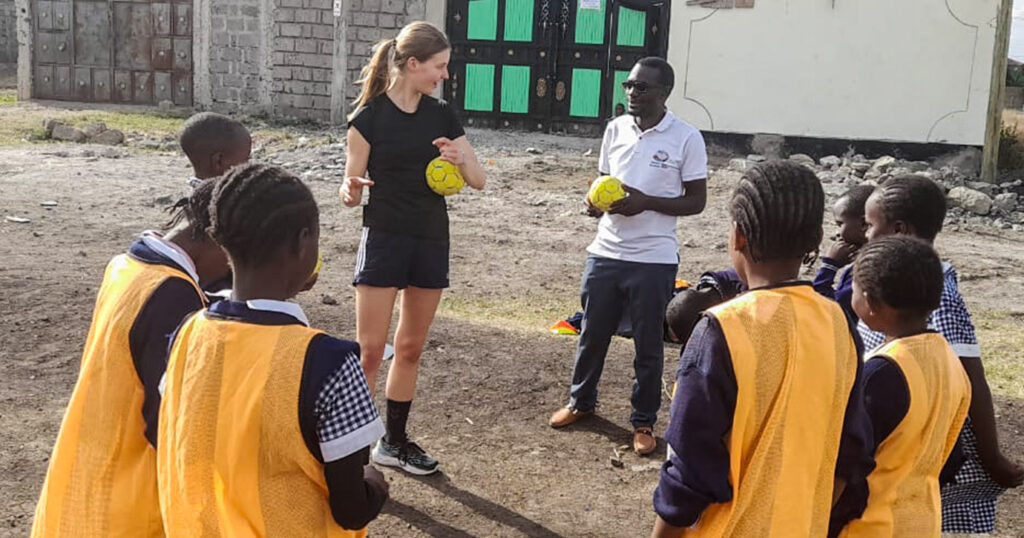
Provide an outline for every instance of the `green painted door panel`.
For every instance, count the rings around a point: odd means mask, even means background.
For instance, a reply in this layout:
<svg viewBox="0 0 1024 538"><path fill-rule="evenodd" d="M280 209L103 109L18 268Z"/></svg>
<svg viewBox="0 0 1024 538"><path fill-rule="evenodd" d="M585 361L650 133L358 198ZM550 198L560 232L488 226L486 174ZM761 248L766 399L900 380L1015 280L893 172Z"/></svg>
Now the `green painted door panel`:
<svg viewBox="0 0 1024 538"><path fill-rule="evenodd" d="M493 111L493 105L495 66L491 64L466 64L465 87L465 99L463 107L465 110L484 111Z"/></svg>
<svg viewBox="0 0 1024 538"><path fill-rule="evenodd" d="M575 40L576 44L603 44L605 32L605 18L606 0L600 0L600 10L586 9L577 9L576 17ZM579 2L579 0L568 0L571 1Z"/></svg>
<svg viewBox="0 0 1024 538"><path fill-rule="evenodd" d="M497 28L498 0L471 0L469 3L467 25L467 39L474 40L483 40L492 41L496 40Z"/></svg>
<svg viewBox="0 0 1024 538"><path fill-rule="evenodd" d="M616 44L620 46L627 46L640 47L644 46L645 33L646 27L646 12L634 10L624 7L620 7L618 11L617 32Z"/></svg>
<svg viewBox="0 0 1024 538"><path fill-rule="evenodd" d="M530 66L503 65L502 68L500 112L525 114L529 112L530 82Z"/></svg>
<svg viewBox="0 0 1024 538"><path fill-rule="evenodd" d="M533 38L533 21L535 0L506 0L505 5L504 36L504 41L523 42L530 42Z"/></svg>
<svg viewBox="0 0 1024 538"><path fill-rule="evenodd" d="M624 71L618 70L614 72L612 92L613 98L611 109L611 112L614 114L615 105L621 103L625 108L626 104L626 98L625 93L622 87L622 83L628 78L629 71Z"/></svg>
<svg viewBox="0 0 1024 538"><path fill-rule="evenodd" d="M570 116L585 117L598 117L600 108L601 84L602 72L598 69L572 69L572 82L570 90Z"/></svg>

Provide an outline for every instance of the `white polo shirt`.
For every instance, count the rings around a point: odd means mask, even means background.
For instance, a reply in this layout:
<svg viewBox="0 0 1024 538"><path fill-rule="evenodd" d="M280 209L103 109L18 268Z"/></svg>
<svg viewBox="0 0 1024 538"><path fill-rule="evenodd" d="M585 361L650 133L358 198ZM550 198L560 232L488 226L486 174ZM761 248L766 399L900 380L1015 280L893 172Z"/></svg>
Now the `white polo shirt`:
<svg viewBox="0 0 1024 538"><path fill-rule="evenodd" d="M684 195L686 182L707 178L707 154L702 134L695 128L667 111L664 117L654 128L642 132L631 115L623 115L610 122L605 131L600 154L599 169L602 174L608 174L618 178L627 185L655 197L675 198ZM678 264L678 238L676 232L676 217L652 211L645 211L633 216L606 214L601 217L596 237L586 250L596 256L632 262Z"/></svg>

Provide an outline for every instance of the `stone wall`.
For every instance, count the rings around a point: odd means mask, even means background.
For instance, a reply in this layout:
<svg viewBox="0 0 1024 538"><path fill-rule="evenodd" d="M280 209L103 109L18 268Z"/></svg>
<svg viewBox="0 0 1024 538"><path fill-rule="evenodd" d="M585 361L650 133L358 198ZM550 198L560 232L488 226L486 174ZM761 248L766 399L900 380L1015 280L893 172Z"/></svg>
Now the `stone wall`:
<svg viewBox="0 0 1024 538"><path fill-rule="evenodd" d="M275 0L275 18L273 46L273 110L276 115L298 118L324 120L330 120L331 95L334 37L334 19L331 0Z"/></svg>
<svg viewBox="0 0 1024 538"><path fill-rule="evenodd" d="M355 83L360 77L360 71L370 58L373 45L379 40L396 36L399 30L408 22L425 19L425 0L348 0L347 29L347 70L346 100L350 102L358 96L359 87Z"/></svg>
<svg viewBox="0 0 1024 538"><path fill-rule="evenodd" d="M12 69L17 60L17 55L18 49L16 29L16 10L14 0L0 0L0 71Z"/></svg>
<svg viewBox="0 0 1024 538"><path fill-rule="evenodd" d="M211 4L209 47L209 78L212 108L224 111L251 110L259 104L261 49L261 0L215 0Z"/></svg>

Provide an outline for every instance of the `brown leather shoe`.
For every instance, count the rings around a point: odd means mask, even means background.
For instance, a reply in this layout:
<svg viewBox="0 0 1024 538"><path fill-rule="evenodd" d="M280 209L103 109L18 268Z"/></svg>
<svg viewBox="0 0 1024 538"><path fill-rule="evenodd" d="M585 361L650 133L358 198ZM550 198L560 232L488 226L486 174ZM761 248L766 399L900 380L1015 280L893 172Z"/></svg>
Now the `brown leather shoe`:
<svg viewBox="0 0 1024 538"><path fill-rule="evenodd" d="M561 428L572 424L585 417L593 414L595 410L581 411L568 406L560 409L551 415L549 419L549 425L553 428Z"/></svg>
<svg viewBox="0 0 1024 538"><path fill-rule="evenodd" d="M637 427L634 432L633 441L633 446L634 450L637 454L642 456L650 454L655 450L657 443L653 433L653 429L649 427Z"/></svg>

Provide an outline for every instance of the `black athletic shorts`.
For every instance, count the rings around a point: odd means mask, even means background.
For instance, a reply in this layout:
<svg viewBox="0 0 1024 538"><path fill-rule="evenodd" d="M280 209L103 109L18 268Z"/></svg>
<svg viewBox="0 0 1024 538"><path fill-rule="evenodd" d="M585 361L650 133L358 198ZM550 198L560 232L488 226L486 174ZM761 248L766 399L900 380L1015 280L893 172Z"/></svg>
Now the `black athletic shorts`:
<svg viewBox="0 0 1024 538"><path fill-rule="evenodd" d="M367 285L377 287L394 287L403 289L409 286L428 289L440 289L449 287L449 241L423 238L405 234L383 231L364 227L357 255L353 285Z"/></svg>

